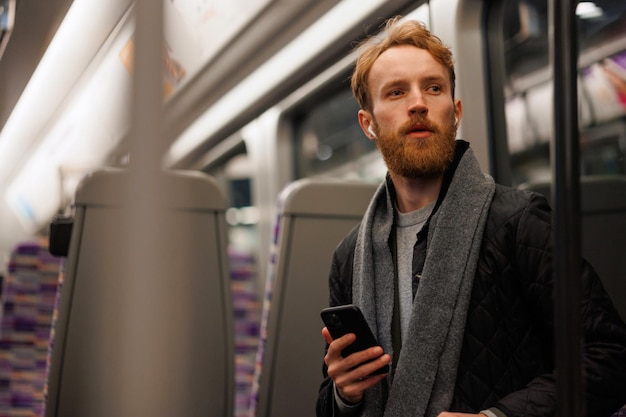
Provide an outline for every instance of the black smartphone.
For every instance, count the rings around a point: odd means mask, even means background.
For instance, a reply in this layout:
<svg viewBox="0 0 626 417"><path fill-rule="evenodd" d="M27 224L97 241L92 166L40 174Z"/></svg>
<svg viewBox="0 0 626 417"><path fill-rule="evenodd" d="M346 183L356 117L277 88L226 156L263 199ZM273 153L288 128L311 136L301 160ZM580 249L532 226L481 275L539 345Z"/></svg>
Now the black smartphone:
<svg viewBox="0 0 626 417"><path fill-rule="evenodd" d="M341 351L342 356L346 357L353 353L375 346L380 346L358 306L351 304L339 306L326 308L321 311L321 317L333 339L336 339L348 333L354 333L356 336L356 340ZM389 366L387 365L373 372L374 374L389 373Z"/></svg>

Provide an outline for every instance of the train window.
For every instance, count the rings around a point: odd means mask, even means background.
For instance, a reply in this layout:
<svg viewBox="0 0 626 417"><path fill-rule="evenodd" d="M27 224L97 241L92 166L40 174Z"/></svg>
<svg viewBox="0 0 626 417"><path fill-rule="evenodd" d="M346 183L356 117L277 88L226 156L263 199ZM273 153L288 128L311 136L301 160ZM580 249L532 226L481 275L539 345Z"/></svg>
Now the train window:
<svg viewBox="0 0 626 417"><path fill-rule="evenodd" d="M552 80L548 33L548 0L518 0L503 2L495 18L500 20L500 24L491 26L501 33L489 32L489 37L501 37L501 51L490 50L490 54L502 57L503 67L492 67L491 71L503 71L504 129L507 139L506 144L499 143L501 151L497 157L507 154L509 158L508 175L497 179L517 185L529 181L543 180L550 175L550 144L553 122ZM626 174L626 161L623 155L626 151L626 3L622 0L596 0L579 2L576 11L578 17L579 75L579 121L581 128L581 174Z"/></svg>
<svg viewBox="0 0 626 417"><path fill-rule="evenodd" d="M379 182L385 177L386 169L382 158L376 150L376 145L364 135L358 123L357 115L359 107L352 95L350 85L351 67L336 74L324 82L324 87L320 88L289 111L286 117L292 130L292 137L294 157L294 178L321 176L358 179L370 182ZM425 23L428 28L430 21L430 10L428 1L422 2L406 15L406 19L416 19Z"/></svg>
<svg viewBox="0 0 626 417"><path fill-rule="evenodd" d="M365 137L358 123L357 115L359 108L352 95L350 88L346 81L342 83L337 83L332 87L334 91L320 93L318 97L298 108L293 117L293 128L296 156L295 160L296 178L319 175L337 168L349 162L356 160L375 149L375 144Z"/></svg>

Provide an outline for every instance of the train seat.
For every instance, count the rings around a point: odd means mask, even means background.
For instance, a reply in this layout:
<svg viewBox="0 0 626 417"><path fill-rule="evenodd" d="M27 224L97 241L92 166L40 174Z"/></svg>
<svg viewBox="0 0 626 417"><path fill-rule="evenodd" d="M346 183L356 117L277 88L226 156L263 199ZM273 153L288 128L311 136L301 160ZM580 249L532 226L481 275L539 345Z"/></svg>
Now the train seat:
<svg viewBox="0 0 626 417"><path fill-rule="evenodd" d="M45 239L37 241L24 242L16 246L10 255L7 275L3 282L0 339L0 416L40 416L44 407L44 391L49 341L52 326L54 305L60 282L62 259L53 257L48 251Z"/></svg>
<svg viewBox="0 0 626 417"><path fill-rule="evenodd" d="M580 189L581 199L581 216L582 254L594 267L600 276L605 287L622 318L626 319L626 258L623 251L626 246L626 176L620 175L582 176ZM522 188L538 192L551 199L551 182L543 181L523 184Z"/></svg>
<svg viewBox="0 0 626 417"><path fill-rule="evenodd" d="M234 399L234 348L232 303L226 241L225 195L213 179L198 172L155 173L158 197L144 199L140 188L134 186L132 191L140 196L130 198L129 171L105 169L93 173L82 180L76 193L74 218L55 324L48 377L45 417L165 416L216 417L232 416ZM148 206L144 201L160 200Z"/></svg>
<svg viewBox="0 0 626 417"><path fill-rule="evenodd" d="M330 180L303 179L295 182L284 189L279 199L273 252L271 256L267 279L257 363L251 398L251 416L270 417L314 416L317 393L322 380L321 370L325 343L321 335L322 323L320 316L321 309L328 306L328 279L333 251L345 234L360 221L376 189L376 185L357 182Z"/></svg>

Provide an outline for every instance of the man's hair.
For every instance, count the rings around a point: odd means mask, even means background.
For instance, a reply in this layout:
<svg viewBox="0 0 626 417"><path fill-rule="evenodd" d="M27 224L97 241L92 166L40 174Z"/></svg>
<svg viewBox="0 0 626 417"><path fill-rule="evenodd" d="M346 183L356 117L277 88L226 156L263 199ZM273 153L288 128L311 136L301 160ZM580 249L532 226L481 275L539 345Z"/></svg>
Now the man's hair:
<svg viewBox="0 0 626 417"><path fill-rule="evenodd" d="M385 26L386 34L381 40L375 41L373 37L367 39L358 46L362 49L356 63L351 82L353 94L361 109L372 111L372 105L368 80L371 69L374 63L382 53L393 47L405 45L413 46L428 51L434 58L438 62L448 69L451 85L452 98L454 98L455 82L454 64L451 51L441 40L427 29L423 23L416 21L400 22L401 17L397 16L388 20Z"/></svg>

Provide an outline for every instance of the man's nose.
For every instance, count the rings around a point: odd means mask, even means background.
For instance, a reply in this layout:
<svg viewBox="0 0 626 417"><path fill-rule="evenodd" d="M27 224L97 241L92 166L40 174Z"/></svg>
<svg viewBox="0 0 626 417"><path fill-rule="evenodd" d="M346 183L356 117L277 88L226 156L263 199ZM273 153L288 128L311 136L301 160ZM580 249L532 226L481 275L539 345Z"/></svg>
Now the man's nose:
<svg viewBox="0 0 626 417"><path fill-rule="evenodd" d="M409 96L409 113L412 115L418 113L424 115L428 112L428 109L424 97L420 91L412 91Z"/></svg>

